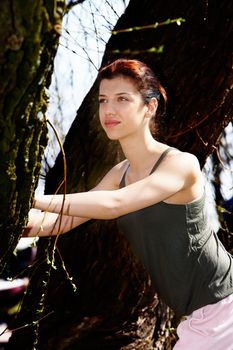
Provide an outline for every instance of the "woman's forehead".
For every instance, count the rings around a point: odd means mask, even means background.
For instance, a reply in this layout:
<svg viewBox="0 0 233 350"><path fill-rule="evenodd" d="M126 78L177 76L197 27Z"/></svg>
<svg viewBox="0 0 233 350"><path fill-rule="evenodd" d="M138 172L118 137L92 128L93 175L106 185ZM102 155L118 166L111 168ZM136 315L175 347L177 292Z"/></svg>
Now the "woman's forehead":
<svg viewBox="0 0 233 350"><path fill-rule="evenodd" d="M99 94L104 95L112 94L127 93L138 93L138 91L135 84L131 78L123 76L118 76L110 79L105 79L101 80L99 88Z"/></svg>

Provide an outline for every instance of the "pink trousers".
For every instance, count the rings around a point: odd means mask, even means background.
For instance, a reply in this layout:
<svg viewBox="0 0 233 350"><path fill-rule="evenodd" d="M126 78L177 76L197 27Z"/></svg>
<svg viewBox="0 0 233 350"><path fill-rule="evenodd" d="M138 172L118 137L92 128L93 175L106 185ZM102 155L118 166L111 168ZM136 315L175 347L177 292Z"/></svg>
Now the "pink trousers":
<svg viewBox="0 0 233 350"><path fill-rule="evenodd" d="M195 311L178 325L177 332L179 339L172 350L233 350L233 293L231 295L214 304L207 305Z"/></svg>

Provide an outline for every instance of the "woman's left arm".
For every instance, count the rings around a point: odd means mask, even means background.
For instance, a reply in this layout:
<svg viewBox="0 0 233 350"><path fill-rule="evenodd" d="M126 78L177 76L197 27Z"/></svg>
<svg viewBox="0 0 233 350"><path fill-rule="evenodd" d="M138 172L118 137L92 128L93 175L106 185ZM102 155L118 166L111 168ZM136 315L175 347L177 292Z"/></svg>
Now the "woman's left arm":
<svg viewBox="0 0 233 350"><path fill-rule="evenodd" d="M44 195L35 197L34 207L42 210L57 213L61 213L61 208L64 215L78 216L96 219L113 219L126 214L143 208L167 199L176 193L190 187L194 186L196 182L200 180L200 170L199 163L193 155L186 153L179 152L165 160L154 173L139 181L120 189L114 190L100 190L70 194L65 195Z"/></svg>

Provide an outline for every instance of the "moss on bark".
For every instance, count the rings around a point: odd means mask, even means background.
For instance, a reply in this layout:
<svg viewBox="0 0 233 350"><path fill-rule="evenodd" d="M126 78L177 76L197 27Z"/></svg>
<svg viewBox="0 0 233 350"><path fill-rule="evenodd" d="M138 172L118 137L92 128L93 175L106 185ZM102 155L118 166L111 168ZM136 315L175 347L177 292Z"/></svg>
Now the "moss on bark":
<svg viewBox="0 0 233 350"><path fill-rule="evenodd" d="M46 2L40 0L34 1L12 1L0 3L0 18L1 22L0 35L2 42L2 49L0 53L0 78L1 82L0 91L0 191L1 195L0 210L0 271L2 271L8 259L11 255L18 241L22 228L26 223L32 196L37 183L41 164L41 157L47 142L47 130L45 116L47 105L46 89L50 84L50 80L53 68L53 61L56 51L59 34L55 29L57 23L61 22L63 9L57 7L56 1L50 3L49 8ZM60 6L64 6L64 1L59 1Z"/></svg>

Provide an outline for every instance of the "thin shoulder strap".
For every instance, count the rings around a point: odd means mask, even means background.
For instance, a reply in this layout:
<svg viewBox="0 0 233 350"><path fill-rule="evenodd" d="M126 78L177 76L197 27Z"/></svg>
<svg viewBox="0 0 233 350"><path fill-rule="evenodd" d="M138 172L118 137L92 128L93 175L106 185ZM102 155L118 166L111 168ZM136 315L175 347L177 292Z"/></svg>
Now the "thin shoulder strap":
<svg viewBox="0 0 233 350"><path fill-rule="evenodd" d="M176 148L170 147L168 147L161 155L154 165L150 173L151 174L157 169L166 156L169 152L175 149Z"/></svg>
<svg viewBox="0 0 233 350"><path fill-rule="evenodd" d="M125 177L127 172L130 165L129 163L121 179L119 186L119 188L121 188L125 187Z"/></svg>

